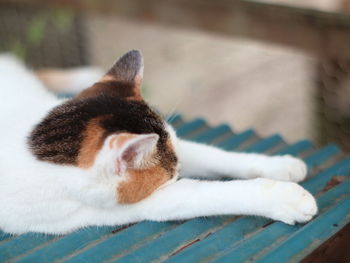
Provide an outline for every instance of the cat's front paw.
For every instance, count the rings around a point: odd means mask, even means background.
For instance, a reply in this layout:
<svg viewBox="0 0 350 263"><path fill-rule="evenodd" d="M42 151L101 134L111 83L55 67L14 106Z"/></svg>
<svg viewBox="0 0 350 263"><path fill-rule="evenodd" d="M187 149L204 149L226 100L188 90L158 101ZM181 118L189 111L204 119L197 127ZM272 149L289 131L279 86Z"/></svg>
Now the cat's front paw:
<svg viewBox="0 0 350 263"><path fill-rule="evenodd" d="M305 163L300 159L293 157L289 155L285 155L281 156L275 156L271 158L267 164L266 168L264 171L264 177L267 178L278 180L294 182L299 182L304 180L307 174L307 167Z"/></svg>
<svg viewBox="0 0 350 263"><path fill-rule="evenodd" d="M267 216L275 220L281 221L287 224L304 223L312 219L316 215L317 211L317 204L315 198L311 194L298 184L290 182L280 182L271 180L271 182L267 182L266 188L267 187L266 191L270 191L270 198L271 198Z"/></svg>

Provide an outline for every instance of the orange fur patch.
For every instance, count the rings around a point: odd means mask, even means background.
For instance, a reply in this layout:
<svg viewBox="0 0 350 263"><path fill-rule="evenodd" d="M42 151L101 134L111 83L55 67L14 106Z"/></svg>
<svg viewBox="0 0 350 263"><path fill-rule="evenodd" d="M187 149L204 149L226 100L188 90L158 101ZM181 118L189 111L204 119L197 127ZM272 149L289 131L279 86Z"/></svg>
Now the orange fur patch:
<svg viewBox="0 0 350 263"><path fill-rule="evenodd" d="M109 82L115 80L115 77L112 76L107 74L108 75L104 75L100 81L101 82Z"/></svg>
<svg viewBox="0 0 350 263"><path fill-rule="evenodd" d="M169 151L174 152L174 147L172 142L170 138L169 138L166 143L166 147L167 147Z"/></svg>
<svg viewBox="0 0 350 263"><path fill-rule="evenodd" d="M132 204L140 201L144 199L150 195L158 188L169 180L170 178L166 170L158 166L147 169L139 170L133 170L129 171L129 178L125 181L121 182L117 187L118 199L117 201L121 204Z"/></svg>
<svg viewBox="0 0 350 263"><path fill-rule="evenodd" d="M102 146L103 144L104 131L103 129L99 124L99 122L105 117L97 117L99 118L92 119L87 126L85 130L83 135L84 137L79 153L77 160L78 167L85 168L85 169L91 167L93 164L97 153Z"/></svg>
<svg viewBox="0 0 350 263"><path fill-rule="evenodd" d="M98 95L102 94L105 89L104 88L100 86L96 87L97 86L93 86L84 90L75 97L79 99L84 99L98 96Z"/></svg>
<svg viewBox="0 0 350 263"><path fill-rule="evenodd" d="M143 100L140 92L141 80L136 80L132 87L123 87L122 81L119 86L114 86L112 82L118 81L116 78L110 75L105 75L100 81L96 83L91 87L84 90L76 96L76 98L83 99L88 98L95 97L104 93L106 94L110 94L111 96L115 96L129 100L134 100L141 101Z"/></svg>

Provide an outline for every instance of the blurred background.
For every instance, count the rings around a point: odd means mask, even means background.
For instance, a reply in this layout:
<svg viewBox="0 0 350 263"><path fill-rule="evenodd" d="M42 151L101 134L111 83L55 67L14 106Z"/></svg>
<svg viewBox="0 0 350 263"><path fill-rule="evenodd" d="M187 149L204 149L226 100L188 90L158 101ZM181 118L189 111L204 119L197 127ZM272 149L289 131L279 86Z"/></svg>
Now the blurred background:
<svg viewBox="0 0 350 263"><path fill-rule="evenodd" d="M21 58L33 69L62 68L66 69L90 65L106 70L120 55L131 49L138 49L143 52L145 63L143 92L148 102L157 107L165 114L176 112L183 114L185 118L203 117L212 125L227 123L237 132L253 127L263 136L280 133L290 142L300 139L308 138L319 144L334 142L339 144L346 150L350 150L350 0L257 0L253 1L243 0L151 0L147 1L137 0L55 0L51 1L37 0L1 0L0 5L0 52L12 52Z"/></svg>

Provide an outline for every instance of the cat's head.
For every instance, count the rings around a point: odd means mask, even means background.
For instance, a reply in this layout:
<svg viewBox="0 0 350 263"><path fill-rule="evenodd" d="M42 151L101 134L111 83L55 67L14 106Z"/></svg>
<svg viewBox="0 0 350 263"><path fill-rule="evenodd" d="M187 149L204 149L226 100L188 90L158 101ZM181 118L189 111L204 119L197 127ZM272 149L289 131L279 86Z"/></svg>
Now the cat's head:
<svg viewBox="0 0 350 263"><path fill-rule="evenodd" d="M143 64L142 57L139 51L130 51L120 58L100 81L71 99L53 109L33 130L29 138L30 149L37 159L61 165L70 165L98 173L100 176L120 178L118 186L118 203L132 203L142 200L160 186L176 176L178 163L174 147L175 134L162 118L148 106L142 98L140 90L143 72Z"/></svg>

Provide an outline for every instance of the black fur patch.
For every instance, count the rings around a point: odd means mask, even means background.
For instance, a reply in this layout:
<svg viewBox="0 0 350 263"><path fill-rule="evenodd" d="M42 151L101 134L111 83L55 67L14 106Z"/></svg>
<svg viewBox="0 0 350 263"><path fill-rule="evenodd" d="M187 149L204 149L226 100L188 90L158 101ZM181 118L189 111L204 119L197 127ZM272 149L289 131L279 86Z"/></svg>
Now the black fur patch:
<svg viewBox="0 0 350 263"><path fill-rule="evenodd" d="M104 138L111 134L122 132L127 132L137 134L157 133L160 137L158 143L157 148L161 164L165 169L172 173L177 161L175 153L167 147L167 141L169 136L165 129L162 119L143 101L127 100L113 96L109 96L102 93L101 95L83 99L72 99L61 105L53 109L33 130L28 140L29 145L32 152L39 160L47 161L59 164L76 165L79 152L83 138L84 131L90 120L99 117L104 117L100 124L104 131Z"/></svg>

